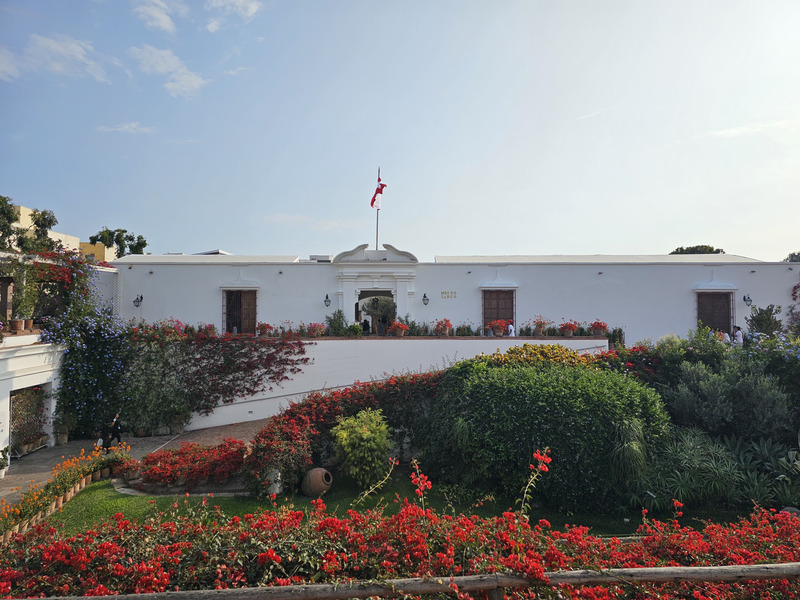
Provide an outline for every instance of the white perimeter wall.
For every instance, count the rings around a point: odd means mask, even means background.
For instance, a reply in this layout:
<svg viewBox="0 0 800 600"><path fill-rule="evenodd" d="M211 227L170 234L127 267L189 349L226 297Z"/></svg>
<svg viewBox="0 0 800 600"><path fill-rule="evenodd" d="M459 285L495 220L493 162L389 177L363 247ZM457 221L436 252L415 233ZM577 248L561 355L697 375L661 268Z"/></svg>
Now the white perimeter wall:
<svg viewBox="0 0 800 600"><path fill-rule="evenodd" d="M140 257L130 264L116 262L118 273L102 273L98 287L109 302L112 297L118 314L124 319L158 320L173 317L189 324L212 323L221 328L223 289L257 289L257 320L272 324L324 322L325 317L340 307L351 322L354 318L354 305L360 292L394 291L400 317L408 314L414 321L431 323L446 317L455 325L463 323L482 324L482 289L514 289L516 297L515 320L519 326L539 313L557 323L565 319L591 321L597 318L625 331L628 346L647 337L654 340L671 333L683 336L697 324L697 290L732 292L734 300L734 322L746 330L744 318L750 313L742 298L747 293L757 307L772 304L786 306L791 302L790 292L800 273L787 263L643 263L439 264L431 263L409 264L266 263L240 264L165 264L162 257ZM131 300L142 294L142 305L136 309ZM333 302L329 309L322 304L326 293ZM431 300L426 307L422 302L423 293Z"/></svg>
<svg viewBox="0 0 800 600"><path fill-rule="evenodd" d="M299 401L310 392L349 386L358 381L382 380L396 373L423 372L447 367L458 361L484 353L491 354L498 350L505 352L510 347L524 343L542 344L548 341L519 338L366 338L352 340L322 339L306 347L310 363L302 367L302 372L273 390L220 407L211 416L194 416L187 429L197 429L266 418L275 414L294 401ZM608 349L606 338L552 338L552 343L557 343L582 353L596 353Z"/></svg>

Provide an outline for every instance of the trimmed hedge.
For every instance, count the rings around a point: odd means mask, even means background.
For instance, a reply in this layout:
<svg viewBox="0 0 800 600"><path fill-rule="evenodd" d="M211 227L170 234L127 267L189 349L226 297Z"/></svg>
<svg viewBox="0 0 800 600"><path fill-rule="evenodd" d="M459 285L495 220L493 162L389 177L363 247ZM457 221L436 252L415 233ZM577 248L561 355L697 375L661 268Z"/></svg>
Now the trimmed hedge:
<svg viewBox="0 0 800 600"><path fill-rule="evenodd" d="M515 496L525 483L532 454L538 448L550 447L552 454L551 472L538 488L547 503L559 508L589 510L612 510L623 499L623 490L612 474L626 471L613 464L612 456L620 456L619 446L636 442L644 454L653 449L665 436L669 426L669 418L657 393L630 377L617 373L545 361L533 366L494 367L489 361L479 360L461 362L447 371L430 411L431 418L421 440L423 467L441 482L458 484L471 488L475 493L500 491ZM638 437L634 440L624 439L632 431Z"/></svg>

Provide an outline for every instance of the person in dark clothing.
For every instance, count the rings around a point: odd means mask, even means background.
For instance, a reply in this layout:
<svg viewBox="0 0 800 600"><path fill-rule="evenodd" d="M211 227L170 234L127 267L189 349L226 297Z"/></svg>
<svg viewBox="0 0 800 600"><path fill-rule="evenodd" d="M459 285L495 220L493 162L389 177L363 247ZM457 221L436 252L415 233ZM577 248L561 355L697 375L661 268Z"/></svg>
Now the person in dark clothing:
<svg viewBox="0 0 800 600"><path fill-rule="evenodd" d="M109 446L114 439L118 440L117 441L117 445L121 443L121 426L119 418L119 414L117 413L114 418L112 422L109 437Z"/></svg>

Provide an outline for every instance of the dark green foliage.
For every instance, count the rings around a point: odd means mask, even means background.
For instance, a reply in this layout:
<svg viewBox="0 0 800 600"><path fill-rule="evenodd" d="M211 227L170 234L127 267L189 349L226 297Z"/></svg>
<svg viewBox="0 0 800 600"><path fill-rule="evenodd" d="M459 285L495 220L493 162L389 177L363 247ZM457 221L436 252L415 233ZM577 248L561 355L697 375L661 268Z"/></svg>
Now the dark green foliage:
<svg viewBox="0 0 800 600"><path fill-rule="evenodd" d="M146 240L142 235L138 235L131 233L124 229L119 229L111 230L105 226L97 234L90 236L89 241L93 244L100 242L107 248L116 246L118 258L131 254L144 254L144 248L148 245Z"/></svg>
<svg viewBox="0 0 800 600"><path fill-rule="evenodd" d="M724 249L716 248L710 245L697 245L686 247L681 246L670 252L671 255L682 254L725 254Z"/></svg>
<svg viewBox="0 0 800 600"><path fill-rule="evenodd" d="M764 374L763 366L739 352L730 352L722 362L717 373L705 364L684 362L678 370L678 377L673 387L663 389L662 394L669 410L678 425L699 427L713 435L733 435L747 439L766 437L788 440L794 433L791 423L791 415L789 399L774 379Z"/></svg>
<svg viewBox="0 0 800 600"><path fill-rule="evenodd" d="M430 413L432 417L422 440L423 464L440 481L471 486L478 493L486 491L514 494L526 483L533 451L551 447L553 463L538 488L549 504L574 509L612 510L619 499L620 490L611 477L614 452L620 441L643 444L642 453L648 453L666 433L668 417L657 394L632 378L616 373L553 364L533 367L493 368L481 361L465 361L448 370ZM616 468L617 473L637 467L635 453L623 452L627 464ZM642 435L620 435L624 429L634 430L641 426Z"/></svg>
<svg viewBox="0 0 800 600"><path fill-rule="evenodd" d="M338 309L331 314L325 317L326 325L326 331L329 336L336 337L344 337L348 335L348 323L343 311Z"/></svg>
<svg viewBox="0 0 800 600"><path fill-rule="evenodd" d="M773 336L778 333L783 329L783 323L777 316L781 311L781 307L776 307L772 303L765 308L751 307L751 315L745 318L750 334L763 334L769 336Z"/></svg>
<svg viewBox="0 0 800 600"><path fill-rule="evenodd" d="M364 490L380 480L387 473L389 454L391 445L388 427L380 409L376 410L365 409L353 416L342 419L338 425L332 429L335 453L346 473Z"/></svg>
<svg viewBox="0 0 800 600"><path fill-rule="evenodd" d="M684 429L680 428L654 453L645 477L639 481L629 497L630 507L635 510L645 507L658 512L670 509L674 498L691 508L711 504L738 504L742 497L739 487L745 479L730 452L723 444L714 440L701 430L693 428Z"/></svg>

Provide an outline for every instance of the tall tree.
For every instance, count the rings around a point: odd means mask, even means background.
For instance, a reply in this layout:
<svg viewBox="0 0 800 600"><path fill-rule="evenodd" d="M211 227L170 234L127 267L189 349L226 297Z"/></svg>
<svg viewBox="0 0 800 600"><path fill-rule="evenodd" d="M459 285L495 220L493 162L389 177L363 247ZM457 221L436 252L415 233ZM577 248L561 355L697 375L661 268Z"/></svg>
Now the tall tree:
<svg viewBox="0 0 800 600"><path fill-rule="evenodd" d="M681 246L670 252L671 255L682 254L725 254L724 250L720 248L715 248L710 245L697 245L686 247Z"/></svg>
<svg viewBox="0 0 800 600"><path fill-rule="evenodd" d="M117 248L117 258L130 254L144 254L144 248L148 245L146 239L141 235L136 235L124 229L117 229L111 230L105 225L97 234L90 236L89 240L91 244L101 243L107 248L114 246Z"/></svg>
<svg viewBox="0 0 800 600"><path fill-rule="evenodd" d="M783 258L783 262L800 262L800 251L796 252L793 252L788 255L784 260Z"/></svg>
<svg viewBox="0 0 800 600"><path fill-rule="evenodd" d="M61 243L49 237L49 232L58 222L53 212L49 210L40 211L34 208L31 215L32 225L26 228L16 227L16 242L17 246L21 252L28 254L39 252L53 251L61 247Z"/></svg>
<svg viewBox="0 0 800 600"><path fill-rule="evenodd" d="M15 229L14 224L16 220L16 210L10 197L0 195L0 250L12 250L15 236Z"/></svg>

